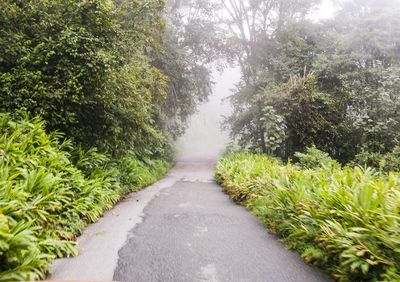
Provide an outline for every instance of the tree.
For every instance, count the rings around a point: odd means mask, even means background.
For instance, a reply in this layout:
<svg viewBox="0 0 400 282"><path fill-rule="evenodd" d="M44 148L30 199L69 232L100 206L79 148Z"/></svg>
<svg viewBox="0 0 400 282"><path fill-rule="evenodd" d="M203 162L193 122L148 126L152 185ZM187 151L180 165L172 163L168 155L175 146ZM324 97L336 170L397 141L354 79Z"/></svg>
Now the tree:
<svg viewBox="0 0 400 282"><path fill-rule="evenodd" d="M274 150L273 154L289 158L296 150L303 151L307 146L316 145L343 163L349 162L360 152L374 152L383 154L390 151L399 144L399 81L400 35L398 15L398 1L372 1L345 1L336 18L322 23L309 22L304 16L315 1L304 2L304 9L300 9L300 2L292 1L283 1L278 5L272 5L273 1L266 2L258 1L256 5L246 1L230 1L225 9L233 9L229 15L237 20L229 22L237 24L231 31L238 38L235 50L243 55L241 63L243 78L231 100L234 107L234 113L226 122L231 125L232 136L239 140L240 145L270 153L265 137L272 128L263 126L265 109L273 109L277 114L276 121L283 117L286 126L285 139L280 150ZM257 32L257 28L245 29L252 26L251 11L267 3L272 15L268 32ZM314 74L311 79L304 70L311 70ZM264 31L262 24L258 31ZM280 10L276 7L286 8Z"/></svg>
<svg viewBox="0 0 400 282"><path fill-rule="evenodd" d="M140 154L148 154L159 153L160 147L164 146L165 140L155 121L155 117L166 94L166 77L161 71L151 65L150 53L159 46L163 27L162 14L164 5L162 1L126 0L113 1L109 0L88 0L84 1L62 0L16 1L6 0L1 2L0 61L0 110L5 111L27 110L32 116L40 115L45 119L48 131L59 130L86 148L97 146L103 151L117 155L133 149Z"/></svg>
<svg viewBox="0 0 400 282"><path fill-rule="evenodd" d="M163 40L163 49L155 56L154 65L162 70L168 77L168 94L165 102L161 108L161 112L163 124L162 127L169 136L175 139L183 133L188 123L188 119L195 111L198 105L207 100L212 91L212 86L211 69L215 61L218 60L221 49L218 31L213 15L213 11L215 7L212 2L188 0L186 1L175 0L168 3L167 10L167 28Z"/></svg>
<svg viewBox="0 0 400 282"><path fill-rule="evenodd" d="M335 96L341 103L346 104L344 130L343 136L349 136L343 140L340 159L345 162L351 160L361 151L366 151L384 153L393 149L399 143L399 98L400 84L398 79L400 63L400 43L399 39L400 33L398 16L398 8L395 1L348 1L335 20L326 24L324 48L325 52L319 54L314 64L314 69L317 75L319 87Z"/></svg>
<svg viewBox="0 0 400 282"><path fill-rule="evenodd" d="M293 76L283 87L283 96L280 113L283 115L287 127L285 143L285 157L291 157L297 152L304 152L306 148L313 146L317 147L333 156L337 157L339 153L337 148L341 141L340 128L343 118L341 106L334 97L327 93L320 92L317 86L315 77L311 72L303 77Z"/></svg>
<svg viewBox="0 0 400 282"><path fill-rule="evenodd" d="M262 74L268 66L264 63L273 58L277 47L275 43L278 39L281 32L291 25L303 23L308 12L319 0L251 0L219 0L224 11L219 16L221 24L226 35L226 47L229 51L229 57L234 56L241 68L243 79L246 85L255 84L261 72Z"/></svg>

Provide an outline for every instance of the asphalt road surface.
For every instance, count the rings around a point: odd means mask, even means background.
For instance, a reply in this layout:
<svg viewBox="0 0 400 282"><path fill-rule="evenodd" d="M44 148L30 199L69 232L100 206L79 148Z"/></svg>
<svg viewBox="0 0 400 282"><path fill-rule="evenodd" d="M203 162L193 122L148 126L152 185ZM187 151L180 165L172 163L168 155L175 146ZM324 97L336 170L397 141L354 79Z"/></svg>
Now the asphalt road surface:
<svg viewBox="0 0 400 282"><path fill-rule="evenodd" d="M268 234L255 217L242 207L232 202L213 181L213 170L214 166L212 161L184 161L178 163L173 172L182 177L170 187L161 191L145 208L143 221L130 231L128 239L119 252L118 264L113 279L119 281L308 281L329 281L326 275L319 270L306 264L296 253L287 250L283 244L279 242L275 236Z"/></svg>
<svg viewBox="0 0 400 282"><path fill-rule="evenodd" d="M274 236L269 234L263 226L244 208L232 202L229 198L213 180L214 162L205 160L182 160L161 181L137 193L133 193L111 210L97 223L90 225L78 239L80 246L80 252L78 257L57 260L53 265L50 279L54 280L141 281L269 281L283 282L288 281L329 281L328 276L318 269L306 264L298 254L289 250Z"/></svg>

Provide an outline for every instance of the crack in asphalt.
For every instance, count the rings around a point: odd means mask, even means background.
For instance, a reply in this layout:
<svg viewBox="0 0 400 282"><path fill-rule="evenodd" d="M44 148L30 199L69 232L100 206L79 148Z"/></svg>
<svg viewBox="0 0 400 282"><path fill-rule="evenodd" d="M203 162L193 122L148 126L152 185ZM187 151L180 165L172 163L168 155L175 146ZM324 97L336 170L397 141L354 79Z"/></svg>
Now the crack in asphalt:
<svg viewBox="0 0 400 282"><path fill-rule="evenodd" d="M229 198L213 180L214 162L189 162L179 162L171 173L181 179L162 191L148 203L144 210L145 218L130 231L130 236L118 253L119 257L113 279L119 281L308 281L330 281L329 277L322 271L305 263L297 253L287 250L283 244L278 241L277 237L268 233L255 217L242 207L232 202Z"/></svg>

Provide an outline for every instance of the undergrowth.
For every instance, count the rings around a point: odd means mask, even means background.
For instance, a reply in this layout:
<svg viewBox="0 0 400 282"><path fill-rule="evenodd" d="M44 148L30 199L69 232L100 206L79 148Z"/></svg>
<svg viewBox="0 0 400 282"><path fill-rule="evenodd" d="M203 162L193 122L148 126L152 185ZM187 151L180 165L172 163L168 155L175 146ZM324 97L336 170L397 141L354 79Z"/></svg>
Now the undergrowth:
<svg viewBox="0 0 400 282"><path fill-rule="evenodd" d="M297 154L301 164L283 164L275 158L243 152L229 153L218 162L215 177L232 199L244 205L262 220L271 232L278 233L289 247L298 251L306 261L324 268L338 281L400 281L400 173L392 172L385 174L369 168L351 167L341 167L326 155L312 147L307 154ZM318 155L319 163L312 156Z"/></svg>
<svg viewBox="0 0 400 282"><path fill-rule="evenodd" d="M31 120L25 117L18 120L12 120L8 114L0 114L0 281L35 280L45 278L49 264L57 257L72 256L77 254L75 239L87 224L98 220L106 210L112 207L127 192L137 190L157 180L169 168L169 164L162 160L138 159L132 152L118 160L112 160L93 149L86 152L75 148L70 141L64 140L59 133L47 134L44 128L44 122L38 118Z"/></svg>

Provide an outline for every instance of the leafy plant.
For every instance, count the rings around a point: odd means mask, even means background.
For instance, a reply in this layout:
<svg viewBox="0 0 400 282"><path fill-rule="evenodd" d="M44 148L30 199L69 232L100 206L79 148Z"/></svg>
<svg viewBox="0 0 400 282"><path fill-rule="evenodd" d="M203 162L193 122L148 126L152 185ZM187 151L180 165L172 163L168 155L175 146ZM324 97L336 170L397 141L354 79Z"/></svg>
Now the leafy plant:
<svg viewBox="0 0 400 282"><path fill-rule="evenodd" d="M326 168L334 167L336 168L340 167L340 164L329 156L330 155L318 149L314 146L313 146L306 149L305 153L302 153L298 152L294 154L295 156L299 161L299 166L303 168L314 169L323 167Z"/></svg>
<svg viewBox="0 0 400 282"><path fill-rule="evenodd" d="M94 147L113 156L122 156L126 151L134 149L137 154L162 157L163 149L167 142L156 121L156 117L166 96L167 86L167 77L158 69L152 65L152 54L160 48L163 29L162 13L164 6L164 1L152 0L90 0L86 1L64 0L31 0L21 1L5 0L0 3L1 14L0 19L0 86L0 111L12 113L21 109L30 113L31 117L39 115L46 121L47 132L58 130L86 150Z"/></svg>
<svg viewBox="0 0 400 282"><path fill-rule="evenodd" d="M399 4L396 0L374 1L334 1L338 11L330 20L313 22L305 16L314 9L320 1L307 0L287 1L257 1L231 0L233 6L241 7L241 12L230 11L230 5L224 5L224 1L218 1L226 12L226 17L220 17L215 11L215 17L221 19L217 25L224 31L228 61L234 60L240 68L241 80L236 86L230 100L234 109L226 121L233 139L242 149L272 154L285 160L313 145L327 153L342 164L347 164L363 153L386 154L400 144L400 95L400 62L399 41L400 35ZM262 18L269 20L269 25L262 24ZM282 118L285 127L280 126Z"/></svg>
<svg viewBox="0 0 400 282"><path fill-rule="evenodd" d="M104 155L100 154L94 149L84 152L80 149L74 150L72 143L67 140L62 140L61 135L56 133L48 135L45 131L44 122L38 118L31 120L25 117L15 120L7 114L0 114L0 272L0 281L35 280L45 278L49 263L56 257L77 255L75 239L88 223L97 221L106 209L110 208L128 191L135 191L157 180L169 167L165 161L157 160L138 161L135 155L127 155L124 159L129 159L130 163L122 162L117 165ZM76 155L72 157L70 152Z"/></svg>
<svg viewBox="0 0 400 282"><path fill-rule="evenodd" d="M229 153L217 163L216 179L233 199L244 204L266 224L271 232L277 232L290 247L297 250L307 262L322 266L339 281L398 281L400 277L400 218L399 214L400 204L400 173L381 174L370 168L330 166L315 167L315 160L322 157L323 163L327 159L326 155L315 149L310 149L311 156L302 155L303 161L307 160L305 169L297 165L291 164L284 165L270 157L242 152Z"/></svg>
<svg viewBox="0 0 400 282"><path fill-rule="evenodd" d="M377 168L386 171L400 171L400 146L396 146L393 150L388 152L384 154L376 152L363 151L355 156L356 158L353 163L363 166L369 166Z"/></svg>

